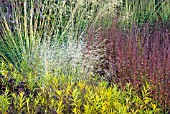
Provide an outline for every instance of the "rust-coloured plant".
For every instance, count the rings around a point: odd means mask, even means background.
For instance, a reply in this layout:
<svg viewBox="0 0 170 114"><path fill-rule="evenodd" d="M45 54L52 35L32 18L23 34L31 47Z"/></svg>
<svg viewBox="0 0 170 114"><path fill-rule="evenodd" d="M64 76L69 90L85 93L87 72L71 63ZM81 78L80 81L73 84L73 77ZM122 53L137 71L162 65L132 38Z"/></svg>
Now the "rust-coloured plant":
<svg viewBox="0 0 170 114"><path fill-rule="evenodd" d="M136 89L140 93L141 88L145 82L149 82L151 85L151 92L153 97L164 105L170 106L170 102L169 100L170 94L170 90L167 88L170 88L170 57L170 32L165 25L161 27L157 24L154 25L144 24L142 28L139 28L133 25L132 29L127 32L122 31L114 22L111 28L104 29L99 31L99 30L92 29L87 38L87 44L85 52L86 52L84 56L90 60L89 64L90 63L92 70L89 71L96 74L101 75L111 83L116 83L124 88L125 84L128 82L132 84ZM96 60L97 57L100 60ZM97 72L100 70L102 72ZM109 72L109 77L108 75Z"/></svg>

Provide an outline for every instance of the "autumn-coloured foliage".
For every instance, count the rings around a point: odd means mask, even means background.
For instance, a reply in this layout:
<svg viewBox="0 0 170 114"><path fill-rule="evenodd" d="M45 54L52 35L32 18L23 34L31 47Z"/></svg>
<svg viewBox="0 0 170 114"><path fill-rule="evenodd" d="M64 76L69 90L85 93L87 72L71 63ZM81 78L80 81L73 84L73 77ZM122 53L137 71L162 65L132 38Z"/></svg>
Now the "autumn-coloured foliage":
<svg viewBox="0 0 170 114"><path fill-rule="evenodd" d="M145 82L150 82L152 90L151 88L152 97L158 101L162 103L162 105L170 106L170 79L169 81L170 75L170 32L165 25L161 27L157 24L154 25L144 24L142 28L138 28L134 24L131 30L125 32L115 24L115 20L111 28L103 29L97 30L91 27L91 33L89 33L87 43L85 56L92 57L90 63L95 67L90 71L100 76L102 76L111 83L115 83L124 88L124 87L127 82L132 84L139 92L142 86ZM98 58L98 60L92 59L93 58Z"/></svg>

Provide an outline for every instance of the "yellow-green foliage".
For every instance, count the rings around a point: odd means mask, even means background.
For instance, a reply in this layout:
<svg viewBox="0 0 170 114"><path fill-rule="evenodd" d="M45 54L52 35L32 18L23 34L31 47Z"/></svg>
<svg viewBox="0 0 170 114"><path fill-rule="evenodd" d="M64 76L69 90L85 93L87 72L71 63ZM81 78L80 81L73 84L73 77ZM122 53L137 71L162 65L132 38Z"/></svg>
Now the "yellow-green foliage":
<svg viewBox="0 0 170 114"><path fill-rule="evenodd" d="M6 85L4 91L0 91L0 112L4 114L7 113L24 113L32 114L41 113L56 114L54 113L60 114L64 113L65 114L69 113L82 114L80 113L87 114L157 114L161 112L159 105L150 97L149 88L149 84L146 83L141 91L141 95L135 92L130 86L128 83L124 90L117 87L119 86L113 85L109 86L107 82L103 81L96 81L91 79L87 80L72 81L64 76L52 76L48 74L43 77L38 79L36 76L30 73L27 80L22 79L20 82L17 82L12 86L16 89L13 90L10 85L11 85L9 81L12 77L12 73L6 77L5 76L7 72L3 68L1 71L0 85ZM23 87L20 87L17 85L21 85L21 82L24 83Z"/></svg>

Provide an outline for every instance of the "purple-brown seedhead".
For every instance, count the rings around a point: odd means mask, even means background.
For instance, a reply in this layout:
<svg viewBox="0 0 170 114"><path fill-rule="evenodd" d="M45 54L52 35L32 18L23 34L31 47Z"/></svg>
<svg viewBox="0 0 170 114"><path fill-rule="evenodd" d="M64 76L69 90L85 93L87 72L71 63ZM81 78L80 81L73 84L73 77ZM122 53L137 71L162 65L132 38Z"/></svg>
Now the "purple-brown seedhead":
<svg viewBox="0 0 170 114"><path fill-rule="evenodd" d="M151 84L151 92L153 97L163 104L170 106L170 30L167 29L166 26L161 27L157 24L154 25L144 24L142 28L139 28L133 25L132 30L126 31L126 32L122 30L113 23L112 27L103 29L102 26L99 30L95 30L93 27L89 29L88 35L86 43L87 43L85 56L89 59L91 64L93 67L92 72L105 78L110 82L120 85L120 87L124 87L127 82L134 86L138 92L141 88L146 81Z"/></svg>

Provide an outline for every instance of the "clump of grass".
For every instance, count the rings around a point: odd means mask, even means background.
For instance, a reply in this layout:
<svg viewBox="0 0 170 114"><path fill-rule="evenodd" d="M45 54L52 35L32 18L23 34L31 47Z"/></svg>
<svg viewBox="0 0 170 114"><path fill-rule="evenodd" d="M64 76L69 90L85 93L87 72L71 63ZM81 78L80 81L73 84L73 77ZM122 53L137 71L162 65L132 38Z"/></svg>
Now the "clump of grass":
<svg viewBox="0 0 170 114"><path fill-rule="evenodd" d="M72 41L74 45L81 43L86 33L87 24L91 23L96 24L98 23L98 18L104 18L110 13L113 17L115 13L115 6L119 4L119 1L112 1L108 0L104 1L78 0L66 1L68 0L57 0L59 1L51 0L33 1L27 2L29 1L25 0L21 2L13 1L8 3L11 7L11 13L4 11L2 7L0 12L2 20L1 19L0 25L2 28L1 34L2 38L0 40L0 53L1 61L3 61L7 64L12 64L19 70L23 72L26 70L30 69L32 63L39 66L43 65L47 65L47 66L42 66L45 72L51 72L52 68L48 63L56 61L49 58L54 56L49 54L56 54L55 60L56 59L58 52L53 50L63 51L62 54L66 54L67 50L72 51L76 50L70 50L71 45ZM65 60L66 55L62 55L63 57L58 58L60 62ZM4 15L11 15L10 20ZM41 62L41 59L43 63L33 63L37 61ZM55 68L53 70L58 66L57 63L54 63ZM40 67L38 71L42 68ZM80 50L75 48L73 49ZM11 25L11 21L13 22Z"/></svg>
<svg viewBox="0 0 170 114"><path fill-rule="evenodd" d="M65 44L60 45L44 43L41 45L37 45L33 50L34 55L31 61L31 65L38 74L42 76L42 75L49 74L60 75L58 74L64 73L66 77L67 76L72 75L74 74L75 78L77 78L79 77L77 76L84 75L84 73L82 65L82 58L83 54L82 52L84 48L84 44L80 42L77 45L77 43L73 41L69 41L69 45L65 45ZM84 78L82 77L84 76L80 77L78 78Z"/></svg>
<svg viewBox="0 0 170 114"><path fill-rule="evenodd" d="M145 24L146 22L152 24L159 21L161 24L166 23L170 20L170 11L167 9L170 9L170 1L168 0L134 0L123 0L123 2L119 8L118 9L118 14L120 17L120 25L125 28L131 28L133 23L134 23L139 26L142 26L144 22Z"/></svg>

